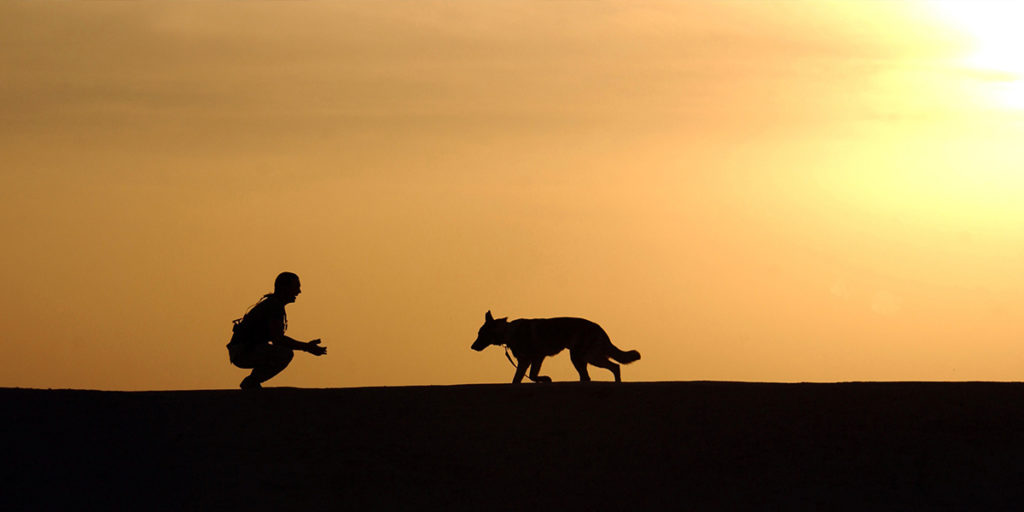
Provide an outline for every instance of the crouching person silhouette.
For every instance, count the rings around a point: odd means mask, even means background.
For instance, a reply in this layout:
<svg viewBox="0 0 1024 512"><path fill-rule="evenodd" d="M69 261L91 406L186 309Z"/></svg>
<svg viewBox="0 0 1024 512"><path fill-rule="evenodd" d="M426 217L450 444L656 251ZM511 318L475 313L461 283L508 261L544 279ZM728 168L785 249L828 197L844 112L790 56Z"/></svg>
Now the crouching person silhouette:
<svg viewBox="0 0 1024 512"><path fill-rule="evenodd" d="M326 353L326 347L319 345L321 340L317 339L307 342L301 342L284 335L288 325L284 306L295 301L301 290L298 276L290 272L283 272L277 276L274 285L274 292L266 295L241 318L234 321L233 335L227 346L231 363L240 368L252 370L250 374L241 381L240 386L244 390L261 388L261 384L284 370L291 361L295 350L300 350L319 356Z"/></svg>

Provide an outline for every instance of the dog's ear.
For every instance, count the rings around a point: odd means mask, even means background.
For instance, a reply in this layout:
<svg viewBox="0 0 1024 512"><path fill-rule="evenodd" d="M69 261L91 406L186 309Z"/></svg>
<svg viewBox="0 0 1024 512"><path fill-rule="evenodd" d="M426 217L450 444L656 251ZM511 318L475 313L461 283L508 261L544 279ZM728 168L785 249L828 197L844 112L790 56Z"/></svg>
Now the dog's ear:
<svg viewBox="0 0 1024 512"><path fill-rule="evenodd" d="M494 321L494 319L491 313L492 312L488 310L485 315L485 321L489 323Z"/></svg>

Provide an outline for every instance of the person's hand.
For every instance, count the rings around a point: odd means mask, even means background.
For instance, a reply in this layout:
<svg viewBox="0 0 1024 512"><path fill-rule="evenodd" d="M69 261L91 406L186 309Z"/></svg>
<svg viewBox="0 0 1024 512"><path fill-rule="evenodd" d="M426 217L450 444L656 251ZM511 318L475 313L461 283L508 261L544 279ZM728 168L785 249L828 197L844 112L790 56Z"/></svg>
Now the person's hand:
<svg viewBox="0 0 1024 512"><path fill-rule="evenodd" d="M307 351L312 354L318 356L326 354L326 347L320 346L321 340L319 339L315 339L307 343Z"/></svg>

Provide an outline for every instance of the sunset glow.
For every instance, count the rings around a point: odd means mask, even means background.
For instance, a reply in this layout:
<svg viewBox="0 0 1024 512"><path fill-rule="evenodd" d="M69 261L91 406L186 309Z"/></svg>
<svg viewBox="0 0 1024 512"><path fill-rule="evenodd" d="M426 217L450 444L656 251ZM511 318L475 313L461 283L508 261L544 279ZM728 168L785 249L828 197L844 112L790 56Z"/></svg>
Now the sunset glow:
<svg viewBox="0 0 1024 512"><path fill-rule="evenodd" d="M469 350L488 309L498 318L580 316L599 323L619 346L641 351L643 359L622 369L624 380L842 381L847 380L1020 380L1024 370L1024 33L1019 2L822 2L761 1L405 2L7 2L0 4L0 190L2 330L5 334L0 386L142 389L236 388L245 373L227 363L231 322L270 289L278 271L293 271L302 278L302 295L288 307L289 333L298 339L322 338L329 354L317 359L300 354L271 385L314 387L510 382L514 372L500 349ZM567 354L544 363L554 380L576 379Z"/></svg>
<svg viewBox="0 0 1024 512"><path fill-rule="evenodd" d="M1019 29L1024 16L1024 5L1010 0L1000 1L983 1L979 2L959 1L934 2L932 7L938 10L950 24L966 32L971 42L971 47L962 62L971 69L987 75L990 94L1005 108L1024 109L1024 55L1020 50L1024 45L1024 33Z"/></svg>

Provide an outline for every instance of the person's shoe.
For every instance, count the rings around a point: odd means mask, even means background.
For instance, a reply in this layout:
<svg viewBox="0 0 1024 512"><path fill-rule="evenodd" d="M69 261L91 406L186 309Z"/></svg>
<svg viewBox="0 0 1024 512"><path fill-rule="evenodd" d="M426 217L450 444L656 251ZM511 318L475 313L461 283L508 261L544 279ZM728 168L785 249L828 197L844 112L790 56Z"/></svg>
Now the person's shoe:
<svg viewBox="0 0 1024 512"><path fill-rule="evenodd" d="M260 383L254 379L250 377L245 377L241 382L239 387L243 390L254 390L263 389Z"/></svg>

